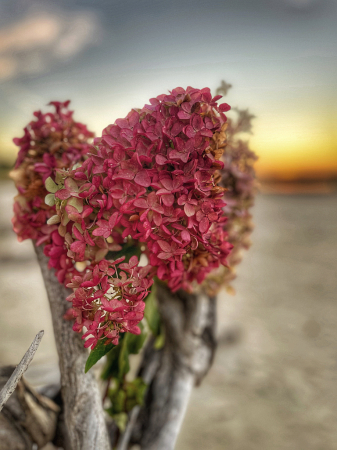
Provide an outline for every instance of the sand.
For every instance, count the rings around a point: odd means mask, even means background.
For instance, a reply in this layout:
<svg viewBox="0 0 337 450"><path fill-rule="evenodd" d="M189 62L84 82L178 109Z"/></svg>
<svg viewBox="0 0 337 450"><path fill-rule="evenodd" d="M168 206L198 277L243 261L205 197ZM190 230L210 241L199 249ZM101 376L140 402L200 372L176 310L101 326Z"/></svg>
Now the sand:
<svg viewBox="0 0 337 450"><path fill-rule="evenodd" d="M282 195L259 195L254 210L256 228L252 236L253 246L245 255L234 284L236 295L220 294L218 302L218 320L219 346L213 367L201 386L193 392L176 450L335 450L337 446L337 288L337 195L290 196ZM40 329L45 329L45 336L26 377L36 386L57 382L58 378L57 359L48 306L40 274L30 242L18 243L10 227L13 190L11 182L0 183L0 364L16 364Z"/></svg>

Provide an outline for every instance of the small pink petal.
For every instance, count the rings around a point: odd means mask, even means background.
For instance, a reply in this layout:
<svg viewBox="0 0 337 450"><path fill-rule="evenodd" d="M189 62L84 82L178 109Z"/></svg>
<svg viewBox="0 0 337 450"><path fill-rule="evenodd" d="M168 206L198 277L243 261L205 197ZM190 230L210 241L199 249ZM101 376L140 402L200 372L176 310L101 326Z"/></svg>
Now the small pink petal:
<svg viewBox="0 0 337 450"><path fill-rule="evenodd" d="M195 213L195 207L192 205L188 203L185 203L184 208L185 213L188 217L192 217Z"/></svg>
<svg viewBox="0 0 337 450"><path fill-rule="evenodd" d="M156 158L156 162L158 165L162 165L166 164L167 160L167 159L164 155L158 154L157 153L155 160Z"/></svg>
<svg viewBox="0 0 337 450"><path fill-rule="evenodd" d="M192 138L194 137L196 133L194 129L191 125L187 125L183 130L187 137Z"/></svg>
<svg viewBox="0 0 337 450"><path fill-rule="evenodd" d="M171 178L165 178L161 179L161 182L165 189L168 189L166 190L171 191L173 188L173 182Z"/></svg>
<svg viewBox="0 0 337 450"><path fill-rule="evenodd" d="M157 271L157 275L159 279L163 279L164 276L166 272L166 267L165 265L161 265L161 267L160 265Z"/></svg>
<svg viewBox="0 0 337 450"><path fill-rule="evenodd" d="M213 136L213 132L211 130L207 129L204 129L200 131L200 133L202 136L211 137Z"/></svg>
<svg viewBox="0 0 337 450"><path fill-rule="evenodd" d="M117 119L115 122L119 127L123 129L124 128L129 128L129 124L127 120L125 119Z"/></svg>
<svg viewBox="0 0 337 450"><path fill-rule="evenodd" d="M158 256L157 254L158 258L163 259L165 260L170 258L172 255L172 253L161 252L160 254L159 252Z"/></svg>
<svg viewBox="0 0 337 450"><path fill-rule="evenodd" d="M85 243L78 241L76 241L71 244L70 249L76 253L80 253L85 250L86 245Z"/></svg>
<svg viewBox="0 0 337 450"><path fill-rule="evenodd" d="M206 217L202 219L199 224L199 229L201 233L204 233L208 231L209 227L209 221Z"/></svg>
<svg viewBox="0 0 337 450"><path fill-rule="evenodd" d="M55 195L58 198L62 200L68 199L71 195L69 191L67 189L63 189L58 191L57 191Z"/></svg>
<svg viewBox="0 0 337 450"><path fill-rule="evenodd" d="M182 130L184 126L182 123L178 122L176 122L173 126L171 130L172 137L173 136L177 136Z"/></svg>
<svg viewBox="0 0 337 450"><path fill-rule="evenodd" d="M214 102L218 101L218 100L224 96L221 95L215 95L217 96L213 97L211 101Z"/></svg>
<svg viewBox="0 0 337 450"><path fill-rule="evenodd" d="M128 327L128 331L133 334L138 335L142 334L141 333L141 331L139 327L137 326L133 326L129 328Z"/></svg>
<svg viewBox="0 0 337 450"><path fill-rule="evenodd" d="M135 182L139 185L145 187L147 187L151 185L151 179L147 171L145 170L141 170L143 171L138 172L135 177Z"/></svg>
<svg viewBox="0 0 337 450"><path fill-rule="evenodd" d="M169 207L173 205L174 201L174 195L172 194L167 194L169 195L164 195L162 196L162 200L165 206Z"/></svg>
<svg viewBox="0 0 337 450"><path fill-rule="evenodd" d="M118 216L118 212L117 211L113 213L109 220L109 228L112 229L115 227L117 220Z"/></svg>
<svg viewBox="0 0 337 450"><path fill-rule="evenodd" d="M181 236L182 240L187 241L185 242L189 242L191 241L191 237L189 232L186 230L185 230L181 232Z"/></svg>
<svg viewBox="0 0 337 450"><path fill-rule="evenodd" d="M190 118L190 114L182 110L181 109L178 113L178 117L181 119L188 119Z"/></svg>
<svg viewBox="0 0 337 450"><path fill-rule="evenodd" d="M156 226L160 226L162 223L162 218L161 214L160 214L154 210L153 215L153 220Z"/></svg>
<svg viewBox="0 0 337 450"><path fill-rule="evenodd" d="M167 241L159 240L157 242L161 249L165 252L171 252L171 248L170 244Z"/></svg>
<svg viewBox="0 0 337 450"><path fill-rule="evenodd" d="M136 199L133 204L135 204L133 205L140 208L144 208L146 209L148 208L148 204L146 200L142 198L138 198L140 199Z"/></svg>
<svg viewBox="0 0 337 450"><path fill-rule="evenodd" d="M220 107L218 107L221 112L226 112L230 110L231 108L231 106L226 103L223 103L218 106Z"/></svg>

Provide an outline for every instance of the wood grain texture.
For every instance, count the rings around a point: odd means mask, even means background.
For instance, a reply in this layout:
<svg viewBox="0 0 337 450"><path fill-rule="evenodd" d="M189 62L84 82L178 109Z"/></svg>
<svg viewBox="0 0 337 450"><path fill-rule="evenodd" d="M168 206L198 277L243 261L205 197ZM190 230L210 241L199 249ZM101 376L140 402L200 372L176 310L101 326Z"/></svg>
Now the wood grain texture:
<svg viewBox="0 0 337 450"><path fill-rule="evenodd" d="M13 393L23 375L28 368L31 362L32 361L41 341L44 333L42 329L35 337L33 341L21 360L14 370L7 382L0 392L0 412L4 405L9 398Z"/></svg>
<svg viewBox="0 0 337 450"><path fill-rule="evenodd" d="M50 399L37 393L22 377L19 381L15 390L6 403L0 415L0 450L31 450L34 442L41 448L54 439L59 411L59 407ZM14 368L13 366L8 366L0 368L0 388L3 387Z"/></svg>
<svg viewBox="0 0 337 450"><path fill-rule="evenodd" d="M72 450L110 450L110 445L102 405L101 396L93 372L84 373L85 363L89 353L83 346L83 342L80 335L72 330L72 322L64 320L63 316L69 307L69 303L65 299L72 292L59 283L52 270L48 268L48 258L44 255L42 247L34 247L41 270L48 296L52 315L53 325L61 375L61 390L64 408L64 418L67 429Z"/></svg>
<svg viewBox="0 0 337 450"><path fill-rule="evenodd" d="M160 350L156 350L153 345L153 341L149 342L145 350L142 365L139 372L140 377L148 371L148 366L156 365L146 396L144 406L140 409L137 422L135 423L131 439L132 443L140 445L142 450L173 450L181 427L192 388L199 384L208 371L213 361L214 352L216 347L215 331L216 325L216 298L210 298L204 294L189 294L184 291L173 293L163 284L158 284L157 289L158 304L161 316L165 329L165 346Z"/></svg>

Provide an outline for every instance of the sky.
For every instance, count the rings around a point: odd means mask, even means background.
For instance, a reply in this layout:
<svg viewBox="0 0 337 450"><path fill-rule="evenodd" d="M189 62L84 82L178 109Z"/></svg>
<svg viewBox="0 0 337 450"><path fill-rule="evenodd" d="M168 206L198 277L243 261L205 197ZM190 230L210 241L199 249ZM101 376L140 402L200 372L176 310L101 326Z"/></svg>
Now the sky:
<svg viewBox="0 0 337 450"><path fill-rule="evenodd" d="M210 87L214 93L223 79L232 85L225 100L234 107L246 109L255 116L252 135L243 136L258 155L257 173L260 178L295 180L301 178L317 179L337 175L337 133L335 124L337 113L337 0L178 0L163 1L159 0L67 0L62 1L0 0L0 162L12 163L17 152L11 138L22 135L22 127L31 120L33 111L37 109L47 110L46 105L51 100L71 100L76 119L85 122L98 134L109 124L124 116L134 107L141 107L151 98L179 86Z"/></svg>

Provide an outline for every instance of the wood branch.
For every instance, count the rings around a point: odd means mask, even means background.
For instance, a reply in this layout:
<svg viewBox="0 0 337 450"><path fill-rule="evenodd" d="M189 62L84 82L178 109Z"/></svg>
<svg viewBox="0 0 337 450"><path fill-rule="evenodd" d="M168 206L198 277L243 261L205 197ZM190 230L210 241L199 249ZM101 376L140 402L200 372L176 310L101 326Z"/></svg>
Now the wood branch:
<svg viewBox="0 0 337 450"><path fill-rule="evenodd" d="M41 448L54 439L59 411L59 407L51 400L39 394L22 378L18 383L15 391L5 404L0 416L0 421L1 439L0 446L1 450L31 450L33 445L36 444ZM14 367L13 366L0 368L0 387L3 386L12 372Z"/></svg>
<svg viewBox="0 0 337 450"><path fill-rule="evenodd" d="M127 450L132 434L137 423L138 417L141 410L141 406L137 406L132 409L130 415L129 420L126 428L118 443L117 450ZM141 376L145 383L149 385L152 381L155 375L159 365L159 352L152 352L145 358L147 362L146 366L142 368ZM151 338L145 350L145 354L147 349L153 349L155 339Z"/></svg>
<svg viewBox="0 0 337 450"><path fill-rule="evenodd" d="M216 326L216 299L208 297L204 294L189 294L184 291L179 291L173 294L165 285L161 284L156 287L160 313L165 329L165 347L159 351L154 349L153 343L150 342L144 353L143 363L138 374L142 377L148 366L153 364L154 358L158 358L158 365L147 392L144 405L141 409L132 433L131 442L140 445L142 449L151 450L173 450L185 413L191 391L194 385L198 385L211 367L216 346L215 330ZM123 450L127 448L124 442Z"/></svg>
<svg viewBox="0 0 337 450"><path fill-rule="evenodd" d="M83 346L83 342L80 335L72 330L72 322L64 320L63 317L69 306L68 302L64 299L72 292L59 283L52 270L48 269L48 258L44 255L42 247L35 247L36 253L48 295L52 316L56 345L58 353L61 376L61 390L64 407L64 417L72 450L110 450L110 444L107 431L99 388L93 372L84 373L85 363L89 353Z"/></svg>
<svg viewBox="0 0 337 450"><path fill-rule="evenodd" d="M25 372L28 368L31 362L32 361L41 341L44 334L44 332L42 329L35 337L32 343L20 362L15 369L12 374L3 388L0 392L0 412L4 405L9 398L13 393L16 388L18 383Z"/></svg>

